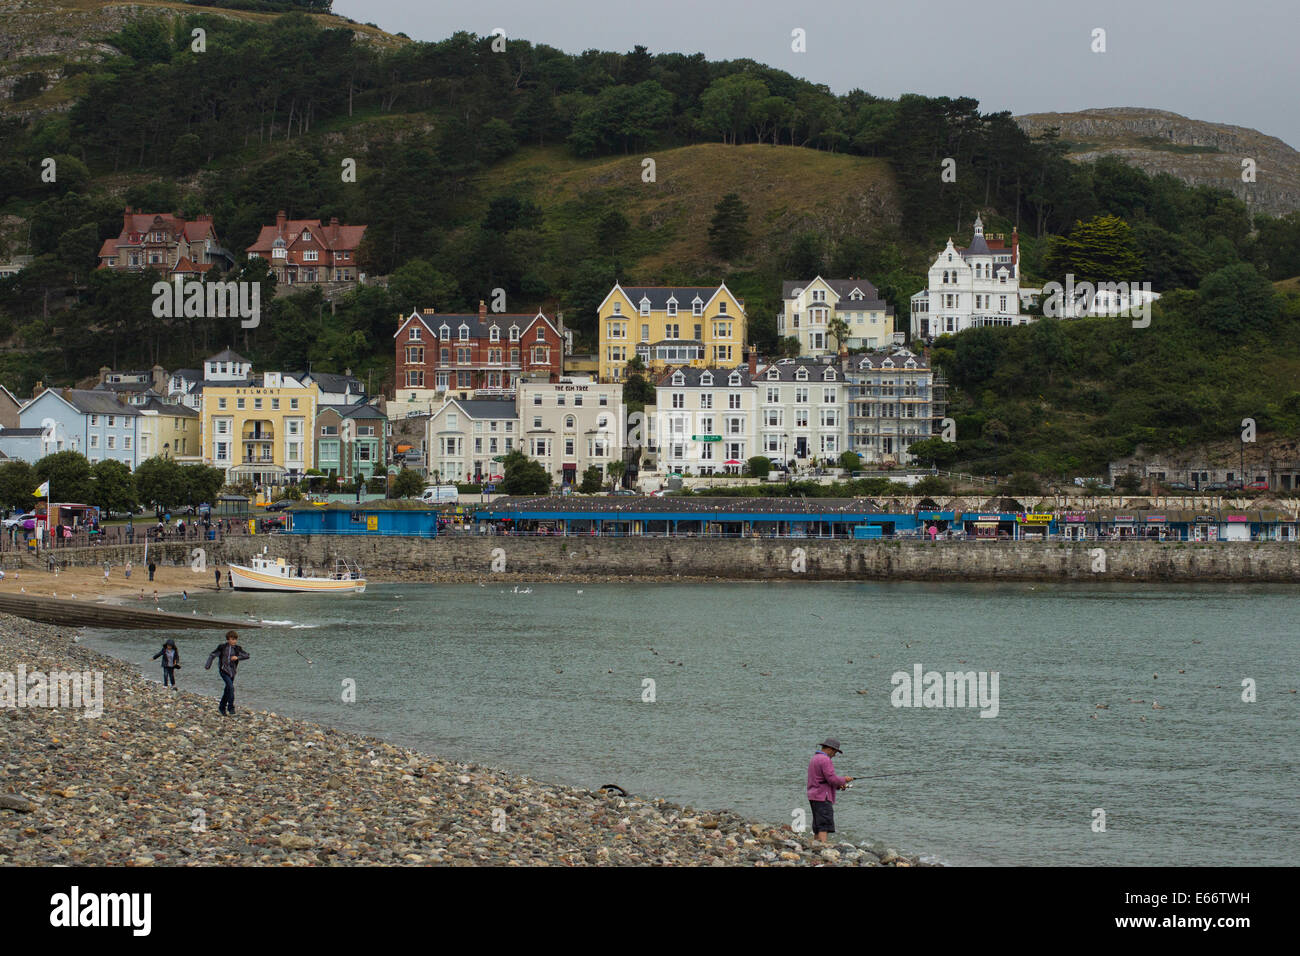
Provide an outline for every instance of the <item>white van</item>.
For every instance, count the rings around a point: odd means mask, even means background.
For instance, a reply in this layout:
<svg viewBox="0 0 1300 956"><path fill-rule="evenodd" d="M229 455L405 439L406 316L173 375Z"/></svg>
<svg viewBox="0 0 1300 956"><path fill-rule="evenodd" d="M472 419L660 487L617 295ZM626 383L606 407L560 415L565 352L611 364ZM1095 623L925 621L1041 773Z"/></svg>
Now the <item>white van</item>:
<svg viewBox="0 0 1300 956"><path fill-rule="evenodd" d="M445 503L458 503L458 488L454 485L439 485L426 487L421 497L421 502L438 504Z"/></svg>

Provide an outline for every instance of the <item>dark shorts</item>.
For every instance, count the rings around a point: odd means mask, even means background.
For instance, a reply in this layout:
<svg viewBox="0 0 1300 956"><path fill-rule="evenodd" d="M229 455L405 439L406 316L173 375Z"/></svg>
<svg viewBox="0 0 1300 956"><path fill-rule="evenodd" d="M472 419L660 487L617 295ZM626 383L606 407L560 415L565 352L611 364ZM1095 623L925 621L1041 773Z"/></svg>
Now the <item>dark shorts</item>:
<svg viewBox="0 0 1300 956"><path fill-rule="evenodd" d="M830 801L809 801L812 812L812 832L817 833L824 832L835 833L834 818L834 804Z"/></svg>

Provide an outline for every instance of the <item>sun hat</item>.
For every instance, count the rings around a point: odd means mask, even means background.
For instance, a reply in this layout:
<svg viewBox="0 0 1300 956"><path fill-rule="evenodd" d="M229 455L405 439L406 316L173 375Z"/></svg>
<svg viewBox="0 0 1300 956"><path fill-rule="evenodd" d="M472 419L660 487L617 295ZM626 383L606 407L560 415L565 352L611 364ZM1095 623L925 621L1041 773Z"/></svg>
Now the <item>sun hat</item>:
<svg viewBox="0 0 1300 956"><path fill-rule="evenodd" d="M838 753L843 753L839 740L833 737L828 737L819 745L822 747L828 747L835 750Z"/></svg>

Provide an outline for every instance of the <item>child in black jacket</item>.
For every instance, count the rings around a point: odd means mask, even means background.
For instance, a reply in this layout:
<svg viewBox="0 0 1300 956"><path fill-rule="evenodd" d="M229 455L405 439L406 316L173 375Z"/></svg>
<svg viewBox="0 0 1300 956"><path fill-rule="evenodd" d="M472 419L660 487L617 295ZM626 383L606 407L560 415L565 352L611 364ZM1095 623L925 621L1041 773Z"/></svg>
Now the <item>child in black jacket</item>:
<svg viewBox="0 0 1300 956"><path fill-rule="evenodd" d="M162 658L163 682L164 686L170 685L175 689L176 683L173 671L181 666L179 654L173 639L167 639L158 653L151 658L155 660Z"/></svg>

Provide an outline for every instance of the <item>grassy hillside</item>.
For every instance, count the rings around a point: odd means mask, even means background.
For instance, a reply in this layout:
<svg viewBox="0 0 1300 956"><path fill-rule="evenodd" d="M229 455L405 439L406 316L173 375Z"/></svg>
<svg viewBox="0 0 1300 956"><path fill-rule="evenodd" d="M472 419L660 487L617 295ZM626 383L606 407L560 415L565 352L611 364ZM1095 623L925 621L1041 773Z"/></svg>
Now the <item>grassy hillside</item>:
<svg viewBox="0 0 1300 956"><path fill-rule="evenodd" d="M892 171L884 160L812 151L788 146L703 144L647 153L655 162L655 182L642 181L643 155L582 160L561 148L533 148L522 151L479 178L484 196L512 192L539 204L545 215L545 230L550 244L564 244L590 227L596 213L617 208L632 225L624 258L639 282L679 270L696 271L714 258L707 248L709 223L719 198L734 191L749 207L751 229L759 241L751 252L760 260L778 253L781 237L814 229L833 241L852 235L879 234L897 227L899 218Z"/></svg>

